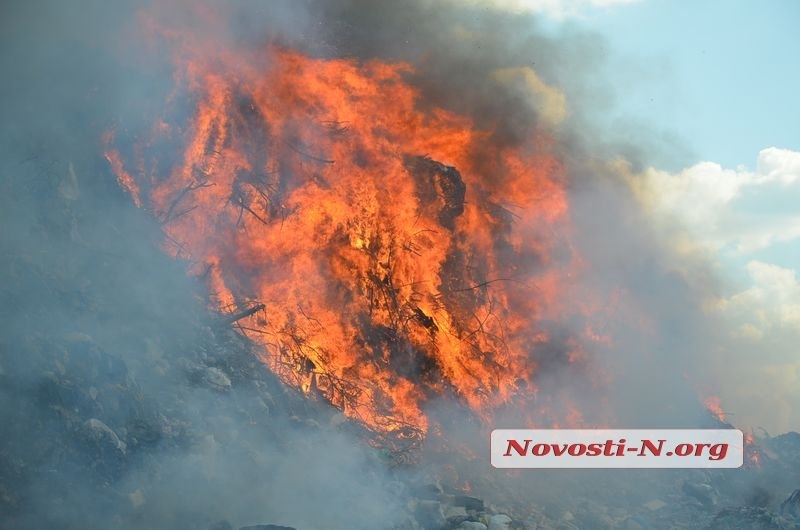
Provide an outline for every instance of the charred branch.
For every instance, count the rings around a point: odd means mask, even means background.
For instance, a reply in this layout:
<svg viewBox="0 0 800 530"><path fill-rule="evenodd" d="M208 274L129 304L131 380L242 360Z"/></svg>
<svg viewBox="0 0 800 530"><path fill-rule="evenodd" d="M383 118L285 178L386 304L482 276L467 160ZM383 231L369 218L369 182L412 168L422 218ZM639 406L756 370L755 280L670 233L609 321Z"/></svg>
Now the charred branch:
<svg viewBox="0 0 800 530"><path fill-rule="evenodd" d="M259 303L248 309L240 312L235 313L231 315L227 315L223 320L224 323L229 325L251 316L260 311L265 310L265 304Z"/></svg>
<svg viewBox="0 0 800 530"><path fill-rule="evenodd" d="M440 225L451 231L455 230L455 221L464 211L466 191L466 185L457 169L437 162L426 156L419 156L415 157L407 157L405 161L406 167L410 174L414 177L420 202L428 209L435 211L435 217Z"/></svg>
<svg viewBox="0 0 800 530"><path fill-rule="evenodd" d="M194 181L183 188L173 200L170 205L161 222L162 226L168 223L173 217L174 211L179 204L189 193L202 188L213 186L213 184L208 183L207 179L203 179ZM184 211L179 215L183 215L192 209Z"/></svg>
<svg viewBox="0 0 800 530"><path fill-rule="evenodd" d="M290 142L287 142L287 146L293 151L298 154L310 160L324 164L330 165L335 163L335 161L317 156L311 154L301 149L297 146Z"/></svg>

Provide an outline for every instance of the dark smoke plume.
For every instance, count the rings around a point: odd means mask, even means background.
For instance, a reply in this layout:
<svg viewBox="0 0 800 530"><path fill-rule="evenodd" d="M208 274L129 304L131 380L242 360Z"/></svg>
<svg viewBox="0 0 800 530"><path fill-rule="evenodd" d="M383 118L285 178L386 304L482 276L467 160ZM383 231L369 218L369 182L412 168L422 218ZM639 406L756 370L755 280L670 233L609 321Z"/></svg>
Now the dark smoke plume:
<svg viewBox="0 0 800 530"><path fill-rule="evenodd" d="M600 37L570 29L561 35L543 32L535 17L479 7L428 1L321 0L213 3L207 9L223 14L210 25L192 2L83 2L6 2L0 9L0 110L0 214L3 225L0 237L0 422L0 476L15 479L0 485L0 525L9 528L204 528L223 518L242 525L266 521L306 528L390 528L403 518L395 481L373 450L340 424L334 411L287 391L256 362L249 362L247 345L207 314L203 286L186 274L187 265L162 254L160 228L119 189L102 154L102 136L112 128L131 137L144 137L173 89L170 56L138 26L143 11L171 27L191 27L219 46L235 50L276 42L314 56L403 61L415 66L409 80L425 93L425 104L469 116L481 127L494 131L494 142L521 148L532 129L546 125L559 140L570 179L573 222L591 273L577 281L603 297L622 287L658 326L654 334L639 331L635 323L609 317L617 342L613 350L597 354L595 369L615 374L610 399L618 422L631 427L694 426L704 416L686 376L704 372L703 351L713 339L713 325L700 316L699 294L671 270L671 259L633 200L613 162L618 153L595 139L588 110L609 100L601 81L604 45ZM573 387L568 368L556 366L541 379L541 392L557 406L560 391L577 396L590 407L594 390ZM464 418L446 403L435 403L432 413L452 423L451 438L479 448L480 428L460 425ZM501 422L520 427L513 410Z"/></svg>

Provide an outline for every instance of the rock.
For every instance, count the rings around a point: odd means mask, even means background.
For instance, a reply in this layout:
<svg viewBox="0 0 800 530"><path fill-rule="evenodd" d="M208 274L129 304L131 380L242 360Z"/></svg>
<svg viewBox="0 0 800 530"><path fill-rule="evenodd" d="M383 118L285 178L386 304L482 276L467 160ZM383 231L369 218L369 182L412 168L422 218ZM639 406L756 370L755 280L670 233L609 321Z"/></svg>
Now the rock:
<svg viewBox="0 0 800 530"><path fill-rule="evenodd" d="M470 521L465 521L457 528L460 530L487 530L487 526L482 523L478 522Z"/></svg>
<svg viewBox="0 0 800 530"><path fill-rule="evenodd" d="M162 437L162 431L157 418L145 416L141 417L135 417L130 419L126 427L128 433L126 439L132 447L143 446L154 446Z"/></svg>
<svg viewBox="0 0 800 530"><path fill-rule="evenodd" d="M488 530L510 530L511 528L512 518L507 515L503 514L493 515L488 517Z"/></svg>
<svg viewBox="0 0 800 530"><path fill-rule="evenodd" d="M445 517L448 519L455 517L467 517L468 515L467 510L462 506L458 506L444 505L444 511Z"/></svg>
<svg viewBox="0 0 800 530"><path fill-rule="evenodd" d="M753 488L746 496L745 504L749 506L766 507L770 505L773 499L772 493L763 487L758 486Z"/></svg>
<svg viewBox="0 0 800 530"><path fill-rule="evenodd" d="M607 530L615 527L614 520L608 515L606 507L598 503L589 501L585 501L578 506L575 514L576 524L583 528L590 528L600 530Z"/></svg>
<svg viewBox="0 0 800 530"><path fill-rule="evenodd" d="M579 522L581 528L591 528L597 530L610 530L616 526L613 520L608 515L602 514L596 514L592 516L582 517Z"/></svg>
<svg viewBox="0 0 800 530"><path fill-rule="evenodd" d="M765 441L764 446L774 453L782 465L787 465L791 467L800 468L800 433L796 432L790 432L773 437Z"/></svg>
<svg viewBox="0 0 800 530"><path fill-rule="evenodd" d="M646 509L650 511L657 511L667 506L667 503L659 499L655 499L642 504Z"/></svg>
<svg viewBox="0 0 800 530"><path fill-rule="evenodd" d="M126 453L126 445L113 430L100 420L95 418L91 418L84 423L84 426L87 438L97 446L102 451L110 449L117 451L123 455Z"/></svg>
<svg viewBox="0 0 800 530"><path fill-rule="evenodd" d="M100 347L91 336L76 332L65 335L63 344L67 353L65 358L66 364L65 368L73 377L86 381L101 381L107 384L112 383L125 383L128 376L128 369L126 363L115 355L111 355Z"/></svg>
<svg viewBox="0 0 800 530"><path fill-rule="evenodd" d="M717 505L719 499L719 495L711 485L703 483L687 482L683 483L682 491L697 500L704 506L707 508L711 508Z"/></svg>
<svg viewBox="0 0 800 530"><path fill-rule="evenodd" d="M322 428L321 424L312 418L304 417L300 417L295 415L291 415L289 419L298 426L302 427L307 428L318 430Z"/></svg>
<svg viewBox="0 0 800 530"><path fill-rule="evenodd" d="M421 486L411 487L411 495L419 499L432 500L439 500L443 492L442 488L437 484L426 484Z"/></svg>
<svg viewBox="0 0 800 530"><path fill-rule="evenodd" d="M763 507L740 507L738 508L731 508L720 511L706 528L706 530L788 530L795 527Z"/></svg>
<svg viewBox="0 0 800 530"><path fill-rule="evenodd" d="M545 530L550 528L548 521L545 515L540 513L534 513L527 517L523 524L523 530ZM587 525L587 528L594 528L591 526Z"/></svg>
<svg viewBox="0 0 800 530"><path fill-rule="evenodd" d="M446 521L441 505L438 501L430 500L420 500L417 501L414 513L416 519L422 527L428 530L438 530L445 525Z"/></svg>
<svg viewBox="0 0 800 530"><path fill-rule="evenodd" d="M632 518L628 518L625 522L623 526L624 530L646 530L647 527L643 525L636 519Z"/></svg>
<svg viewBox="0 0 800 530"><path fill-rule="evenodd" d="M295 528L291 527L276 525L269 524L267 525L257 525L241 527L240 526L239 530L296 530Z"/></svg>
<svg viewBox="0 0 800 530"><path fill-rule="evenodd" d="M800 518L800 489L796 489L781 505L780 510L781 514L796 518Z"/></svg>
<svg viewBox="0 0 800 530"><path fill-rule="evenodd" d="M458 516L453 516L447 517L446 524L446 529L456 529L460 527L462 523L470 521L470 516L464 516L460 515Z"/></svg>
<svg viewBox="0 0 800 530"><path fill-rule="evenodd" d="M231 379L221 370L214 367L207 367L204 372L203 377L204 382L206 383L212 388L218 391L224 392L229 390L231 386Z"/></svg>
<svg viewBox="0 0 800 530"><path fill-rule="evenodd" d="M463 495L456 495L453 497L452 504L455 506L463 506L466 510L483 511L484 509L484 501L481 499L469 496Z"/></svg>

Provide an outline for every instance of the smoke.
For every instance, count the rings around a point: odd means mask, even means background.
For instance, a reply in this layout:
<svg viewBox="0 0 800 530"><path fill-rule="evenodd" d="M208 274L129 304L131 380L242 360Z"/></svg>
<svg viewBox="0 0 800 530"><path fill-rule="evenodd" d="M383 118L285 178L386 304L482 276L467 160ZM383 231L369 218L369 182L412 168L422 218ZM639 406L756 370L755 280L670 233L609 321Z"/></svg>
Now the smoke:
<svg viewBox="0 0 800 530"><path fill-rule="evenodd" d="M102 134L111 127L141 132L151 125L143 116L162 105L172 84L169 67L132 30L142 4L90 2L3 4L1 65L6 79L1 90L0 206L3 286L0 290L0 420L4 424L0 445L0 526L7 528L205 528L225 518L235 525L275 523L307 528L380 528L399 520L397 494L383 466L359 439L325 423L332 413L285 393L253 358L237 379L234 361L245 363L250 355L246 345L218 328L205 309L203 289L187 275L188 264L171 260L160 251L162 234L156 223L132 205L116 183L102 155ZM300 417L315 415L322 424L306 425Z"/></svg>
<svg viewBox="0 0 800 530"><path fill-rule="evenodd" d="M129 204L102 158L101 137L110 127L131 137L144 137L173 90L173 69L158 37L141 30L154 18L164 27L188 27L210 47L243 51L275 41L314 56L401 61L415 65L409 80L425 94L425 104L471 117L479 128L493 131L492 142L525 150L533 132L542 127L555 136L568 173L575 244L587 264L572 293L577 306L582 292L609 301L604 320L613 343L592 349L578 379L566 365L546 368L539 382L543 403L558 408L564 395L587 407L612 409L615 423L632 427L694 426L703 414L693 392L708 370L705 353L715 341L715 324L700 311L706 293L680 271L625 182L634 170L618 159L617 147L597 141L591 111L609 103L611 96L602 83L605 48L598 36L567 29L563 35L543 32L536 16L459 2L346 0L280 1L197 6L182 1L147 6L144 2L6 3L2 9L2 140L0 154L3 274L8 280L1 290L0 418L6 426L0 450L4 477L18 477L9 507L14 526L197 528L225 518L236 524L277 523L306 528L385 528L402 518L395 484L368 448L345 430L327 425L298 425L298 402L265 373L252 382L215 380L224 352L207 351L237 345L237 339L212 329L203 306L204 289L186 274L188 264L167 259L159 250L161 230L147 214ZM74 449L88 440L113 453L110 469L95 469L98 459ZM147 450L135 448L137 425L157 438ZM627 145L624 151L635 169L649 155ZM691 276L714 280L700 260L688 265ZM472 446L481 428L450 434ZM430 413L441 419L453 413L447 403L435 403ZM510 411L496 421L520 428L518 411ZM553 323L567 335L584 327L582 322ZM88 420L98 417L125 446L124 453L112 435ZM98 362L109 369L100 375L82 372ZM32 469L15 467L17 461L37 462ZM314 414L329 420L330 411L314 408ZM601 380L597 387L584 386L594 376ZM265 404L264 384L274 401ZM134 410L113 405L131 402ZM482 152L473 153L479 167Z"/></svg>
<svg viewBox="0 0 800 530"><path fill-rule="evenodd" d="M342 21L322 39L338 55L401 61L414 65L413 83L424 91L425 103L471 117L480 128L494 131L493 143L525 149L533 131L542 127L558 139L558 150L567 166L576 245L587 264L573 296L597 297L610 300L602 315L614 344L591 352L590 370L612 378L609 401L603 405L615 411L615 422L625 425L694 425L703 416L695 394L710 371L707 354L717 338L717 324L703 314L702 301L714 288L713 276L703 261L678 258L663 242L664 234L652 224L627 185L632 172L655 156L649 146L622 145L613 139L604 143L595 118L614 98L603 86L607 51L600 37L568 27L561 34L543 30L535 16L477 5L421 2L414 3L352 2L326 3L325 19ZM573 388L586 382L568 367L542 378L542 396L575 393L588 410L597 399L597 388ZM560 322L568 333L581 324ZM558 397L548 404L558 406Z"/></svg>

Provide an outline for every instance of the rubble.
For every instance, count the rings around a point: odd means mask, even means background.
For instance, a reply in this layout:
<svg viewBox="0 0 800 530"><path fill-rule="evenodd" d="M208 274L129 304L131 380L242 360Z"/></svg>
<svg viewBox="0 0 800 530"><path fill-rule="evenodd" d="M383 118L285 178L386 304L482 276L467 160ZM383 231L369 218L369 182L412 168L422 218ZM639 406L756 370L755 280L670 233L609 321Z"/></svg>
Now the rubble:
<svg viewBox="0 0 800 530"><path fill-rule="evenodd" d="M491 515L493 516L488 517L488 530L510 530L513 519L507 515L503 514Z"/></svg>
<svg viewBox="0 0 800 530"><path fill-rule="evenodd" d="M206 367L204 374L204 381L212 388L219 391L226 391L231 389L231 380L226 374L219 369L214 367Z"/></svg>
<svg viewBox="0 0 800 530"><path fill-rule="evenodd" d="M455 495L452 500L452 504L455 506L463 506L466 510L477 511L484 511L484 500L465 495Z"/></svg>
<svg viewBox="0 0 800 530"><path fill-rule="evenodd" d="M4 303L18 308L13 327L6 321L0 351L0 393L4 434L0 439L0 528L67 528L65 521L81 520L81 528L206 528L210 530L292 530L296 528L270 524L239 526L247 521L279 520L296 525L297 530L318 530L266 513L245 518L224 502L199 507L193 496L201 483L229 486L234 481L250 486L273 480L276 464L265 462L265 451L287 447L286 426L306 432L362 432L335 410L281 384L254 355L253 345L231 328L220 325L220 315L210 314L179 266L164 256L148 262L149 270L136 261L154 249L160 235L153 226L152 247L135 248L127 242L141 236L139 225L111 229L112 221L85 216L84 194L72 198L67 206L45 194L58 186L44 186L43 202L52 206L22 247L0 255L0 266L11 278L1 286ZM404 509L394 530L542 530L586 528L603 530L670 529L794 529L800 516L800 490L796 490L800 458L800 433L758 439L763 462L726 473L629 473L621 480L601 486L577 479L534 492L519 492L511 480L498 479L468 490L452 483L416 483L395 469L379 469L397 484L392 493ZM456 172L429 159L415 160L445 228L460 214L462 195ZM57 233L66 225L79 234L100 233L83 246L70 244L67 254ZM195 480L155 489L177 469L188 469ZM222 451L234 452L245 468L232 470L216 461ZM193 507L192 513L171 513L166 493ZM91 516L72 513L84 509L88 498L93 508ZM152 278L170 278L169 292Z"/></svg>
<svg viewBox="0 0 800 530"><path fill-rule="evenodd" d="M795 489L792 493L786 500L784 500L780 507L780 513L787 516L800 520L800 489Z"/></svg>
<svg viewBox="0 0 800 530"><path fill-rule="evenodd" d="M417 500L414 511L415 518L424 529L429 530L436 530L445 526L446 519L440 502L433 500Z"/></svg>
<svg viewBox="0 0 800 530"><path fill-rule="evenodd" d="M730 508L722 510L704 530L789 530L795 526L764 508L754 507L739 507L737 508Z"/></svg>
<svg viewBox="0 0 800 530"><path fill-rule="evenodd" d="M297 530L291 527L268 524L266 525L256 525L252 526L240 527L239 530Z"/></svg>
<svg viewBox="0 0 800 530"><path fill-rule="evenodd" d="M466 521L461 523L458 527L459 530L487 530L487 526L481 522L471 521Z"/></svg>
<svg viewBox="0 0 800 530"><path fill-rule="evenodd" d="M710 484L687 481L683 483L682 489L686 494L700 502L705 507L710 509L716 506L719 501L719 494Z"/></svg>
<svg viewBox="0 0 800 530"><path fill-rule="evenodd" d="M88 333L72 332L52 337L42 336L26 342L27 356L40 358L49 369L34 379L36 406L49 412L52 424L60 426L59 435L39 438L33 452L25 452L3 443L0 461L0 506L6 514L23 514L26 501L24 489L14 487L53 463L38 458L36 454L80 454L91 463L86 469L97 481L100 494L108 496L103 502L125 507L145 517L159 497L141 484L116 494L113 486L138 463L161 451L203 447L211 454L228 444L240 444L237 431L245 426L261 429L262 436L281 436L269 427L270 421L286 421L306 429L319 430L326 424L342 430L353 426L327 407L318 408L302 396L287 391L253 358L247 343L235 334L206 330L199 324L197 334L203 339L183 346L180 356L170 359L161 353L155 357L164 369L157 377L174 378L176 384L169 395L154 395L137 383L139 367L108 352ZM657 495L641 498L620 496L616 504L594 500L590 489L576 489L574 495L563 497L544 514L527 505L505 514L479 496L437 483L414 485L398 482L397 496L409 498L407 521L396 530L569 530L579 528L626 530L658 528L688 529L704 527L710 530L746 528L789 529L800 512L800 490L777 490L768 483L760 489L751 487L763 469L755 468L736 475L687 473L674 475L669 483L662 483ZM798 451L794 434L761 441L779 463L785 457L791 464ZM197 406L185 397L198 389L225 401L224 414L235 417L217 418L219 411L186 409ZM224 521L205 527L214 530L287 530L293 527L266 524L238 527ZM7 395L12 389L8 386L19 376L5 359L2 386ZM252 451L253 462L258 461L257 448L242 447L242 452ZM504 489L494 487L495 502L502 499ZM200 425L189 418L207 417L208 423ZM771 498L786 499L778 507ZM226 401L247 395L246 401ZM784 476L769 468L774 477ZM538 499L546 507L549 501Z"/></svg>
<svg viewBox="0 0 800 530"><path fill-rule="evenodd" d="M122 455L126 455L127 446L110 427L101 421L95 418L91 418L85 422L86 435L89 442L95 445L100 452L111 451L117 451Z"/></svg>

